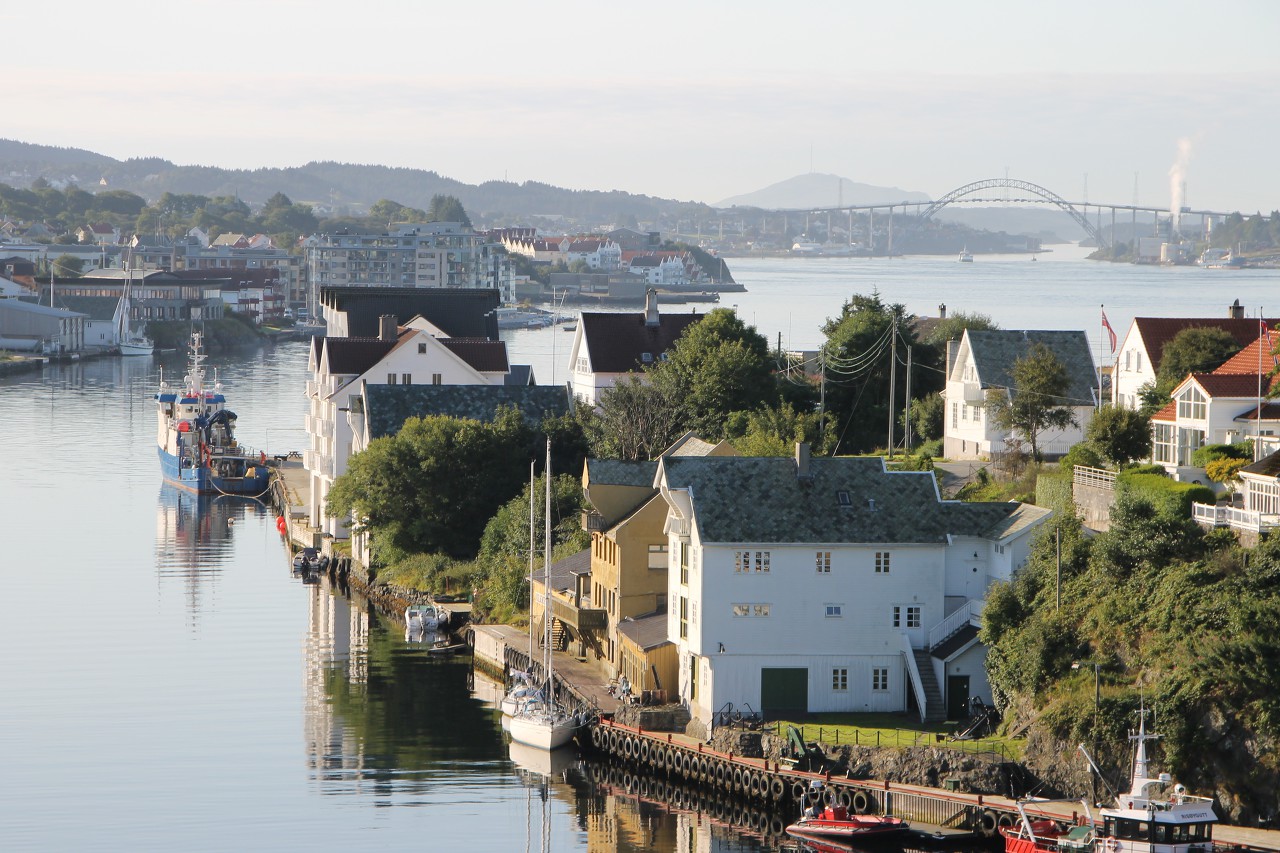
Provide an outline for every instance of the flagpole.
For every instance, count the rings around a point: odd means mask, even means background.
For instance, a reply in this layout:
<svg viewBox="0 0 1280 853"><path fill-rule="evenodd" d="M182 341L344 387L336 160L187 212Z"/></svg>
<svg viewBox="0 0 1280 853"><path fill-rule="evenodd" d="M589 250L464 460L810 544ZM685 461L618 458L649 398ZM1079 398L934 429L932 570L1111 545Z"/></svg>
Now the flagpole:
<svg viewBox="0 0 1280 853"><path fill-rule="evenodd" d="M1100 307L1100 327L1099 350L1099 365L1098 378L1099 378L1097 407L1101 408L1103 401L1103 374L1104 362L1103 343L1106 336L1105 325L1105 306L1103 303ZM1114 386L1114 377L1113 379L1113 388Z"/></svg>
<svg viewBox="0 0 1280 853"><path fill-rule="evenodd" d="M1258 461L1260 457L1261 418L1262 396L1262 353L1265 322L1263 318L1263 309L1260 305L1259 312L1258 366L1257 371L1257 408L1255 422L1255 439L1253 451L1253 461Z"/></svg>

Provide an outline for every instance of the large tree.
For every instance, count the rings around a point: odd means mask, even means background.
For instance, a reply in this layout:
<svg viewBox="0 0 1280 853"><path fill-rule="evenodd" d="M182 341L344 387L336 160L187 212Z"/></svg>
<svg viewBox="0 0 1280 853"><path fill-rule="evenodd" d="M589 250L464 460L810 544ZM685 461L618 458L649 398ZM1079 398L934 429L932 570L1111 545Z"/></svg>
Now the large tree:
<svg viewBox="0 0 1280 853"><path fill-rule="evenodd" d="M1086 430L1086 438L1093 445L1114 465L1120 466L1139 459L1147 458L1151 454L1152 440L1150 417L1137 411L1121 407L1106 405L1096 411Z"/></svg>
<svg viewBox="0 0 1280 853"><path fill-rule="evenodd" d="M1064 428L1075 423L1067 394L1070 388L1070 379L1064 365L1046 345L1035 342L1024 357L1016 359L1010 371L1013 386L1007 389L993 388L988 393L986 405L989 416L1000 429L1013 432L1030 446L1033 458L1040 461L1039 437L1046 430Z"/></svg>
<svg viewBox="0 0 1280 853"><path fill-rule="evenodd" d="M667 448L683 431L681 409L666 387L641 381L638 377L630 377L601 393L599 414L583 414L584 428L594 456L630 460L649 460Z"/></svg>
<svg viewBox="0 0 1280 853"><path fill-rule="evenodd" d="M428 221L458 222L469 228L472 224L461 202L455 196L436 194L431 198L427 212Z"/></svg>
<svg viewBox="0 0 1280 853"><path fill-rule="evenodd" d="M328 499L328 514L337 517L356 516L360 526L374 532L375 558L384 563L412 553L443 553L457 558L475 555L486 523L496 510L527 484L533 434L517 411L502 408L492 423L435 416L408 419L398 434L373 440L366 450L352 456L346 473L336 479Z"/></svg>
<svg viewBox="0 0 1280 853"><path fill-rule="evenodd" d="M1216 327L1193 327L1181 330L1163 346L1160 365L1157 375L1157 386L1167 396L1189 373L1212 371L1241 349L1234 337L1224 330Z"/></svg>
<svg viewBox="0 0 1280 853"><path fill-rule="evenodd" d="M729 309L716 309L685 330L666 361L659 363L649 372L653 382L680 405L686 426L705 438L713 440L723 436L725 423L731 412L757 409L778 398L772 376L774 366L766 339Z"/></svg>

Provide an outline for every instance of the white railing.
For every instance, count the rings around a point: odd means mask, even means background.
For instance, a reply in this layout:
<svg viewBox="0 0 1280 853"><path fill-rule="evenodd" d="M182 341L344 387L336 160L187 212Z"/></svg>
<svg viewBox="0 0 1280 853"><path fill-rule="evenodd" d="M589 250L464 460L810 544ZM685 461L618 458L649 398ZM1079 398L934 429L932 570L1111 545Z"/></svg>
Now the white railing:
<svg viewBox="0 0 1280 853"><path fill-rule="evenodd" d="M921 721L925 720L927 713L927 699L909 636L905 631L900 633L902 650L906 663L907 674L915 695L920 715Z"/></svg>
<svg viewBox="0 0 1280 853"><path fill-rule="evenodd" d="M970 404L976 403L980 404L985 402L985 395L980 383L972 382L963 382L962 395L963 401Z"/></svg>
<svg viewBox="0 0 1280 853"><path fill-rule="evenodd" d="M929 630L927 649L933 649L967 624L973 624L980 628L980 615L985 602L980 599L971 599Z"/></svg>
<svg viewBox="0 0 1280 853"><path fill-rule="evenodd" d="M1073 484L1113 490L1115 489L1116 477L1116 472L1076 464L1073 469Z"/></svg>
<svg viewBox="0 0 1280 853"><path fill-rule="evenodd" d="M1280 527L1280 516L1223 505L1212 505L1193 503L1193 520L1198 523L1219 527L1228 527L1233 529L1254 532L1268 531Z"/></svg>
<svg viewBox="0 0 1280 853"><path fill-rule="evenodd" d="M317 396L319 386L317 381L313 380L308 380L306 383L306 395L309 397L313 397Z"/></svg>
<svg viewBox="0 0 1280 853"><path fill-rule="evenodd" d="M1211 505L1199 503L1192 503L1193 521L1215 527L1224 526L1226 522L1226 506Z"/></svg>

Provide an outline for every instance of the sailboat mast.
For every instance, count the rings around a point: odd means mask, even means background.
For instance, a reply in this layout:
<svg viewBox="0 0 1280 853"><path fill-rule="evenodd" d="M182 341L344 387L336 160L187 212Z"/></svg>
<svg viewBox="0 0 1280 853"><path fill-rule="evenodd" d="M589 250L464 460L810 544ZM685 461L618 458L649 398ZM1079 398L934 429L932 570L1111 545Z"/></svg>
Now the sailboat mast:
<svg viewBox="0 0 1280 853"><path fill-rule="evenodd" d="M530 482L529 559L528 579L531 592L534 569L535 539L535 467L536 461L531 459L530 468ZM534 637L533 622L530 613L529 632L529 668L532 673L534 658Z"/></svg>
<svg viewBox="0 0 1280 853"><path fill-rule="evenodd" d="M551 610L550 579L549 572L552 552L551 527L551 442L548 436L544 475L546 483L545 494L545 517L544 568L544 621L546 668L548 685L547 690L548 702L554 693L554 684L552 671L551 628L552 623Z"/></svg>

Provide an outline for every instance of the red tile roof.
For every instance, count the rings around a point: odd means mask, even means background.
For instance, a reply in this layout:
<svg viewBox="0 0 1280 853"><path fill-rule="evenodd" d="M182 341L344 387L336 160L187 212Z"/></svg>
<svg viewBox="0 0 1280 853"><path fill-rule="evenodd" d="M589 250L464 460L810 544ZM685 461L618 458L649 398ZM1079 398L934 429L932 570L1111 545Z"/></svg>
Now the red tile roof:
<svg viewBox="0 0 1280 853"><path fill-rule="evenodd" d="M1170 422L1176 422L1177 416L1177 405L1176 401L1172 401L1151 416L1153 421Z"/></svg>
<svg viewBox="0 0 1280 853"><path fill-rule="evenodd" d="M1257 373L1195 373L1189 377L1198 383L1211 398L1248 398L1257 396L1259 389ZM1269 377L1263 376L1261 391L1266 394L1274 381Z"/></svg>
<svg viewBox="0 0 1280 853"><path fill-rule="evenodd" d="M1264 376L1275 369L1278 363L1274 350L1276 344L1280 342L1280 336L1274 336L1269 340L1260 336L1214 371L1217 374L1247 374L1256 375L1260 369Z"/></svg>
<svg viewBox="0 0 1280 853"><path fill-rule="evenodd" d="M1232 335L1242 348L1259 338L1259 320L1255 318L1236 319L1230 318L1166 318L1136 317L1133 322L1141 334L1152 369L1158 372L1162 359L1164 346L1180 331L1190 328L1220 328ZM1265 322L1273 328L1280 321L1269 319Z"/></svg>

